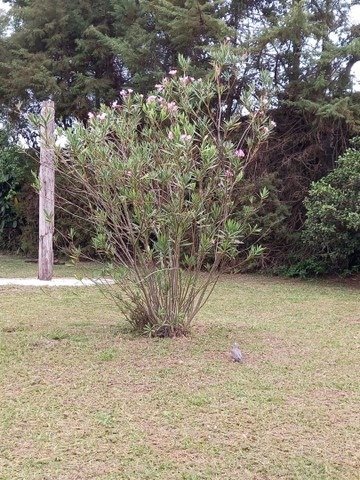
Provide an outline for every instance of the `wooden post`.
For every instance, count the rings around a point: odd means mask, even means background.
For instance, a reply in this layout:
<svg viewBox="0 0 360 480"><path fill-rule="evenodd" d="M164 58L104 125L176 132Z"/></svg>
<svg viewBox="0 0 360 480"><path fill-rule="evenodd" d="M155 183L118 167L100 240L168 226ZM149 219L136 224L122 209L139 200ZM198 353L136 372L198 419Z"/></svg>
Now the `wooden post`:
<svg viewBox="0 0 360 480"><path fill-rule="evenodd" d="M53 265L54 261L53 246L54 218L55 177L54 156L54 133L55 129L54 110L54 102L49 100L42 102L41 115L40 138L40 165L39 180L40 184L39 199L39 243L38 266L38 279L43 280L51 280L53 275Z"/></svg>

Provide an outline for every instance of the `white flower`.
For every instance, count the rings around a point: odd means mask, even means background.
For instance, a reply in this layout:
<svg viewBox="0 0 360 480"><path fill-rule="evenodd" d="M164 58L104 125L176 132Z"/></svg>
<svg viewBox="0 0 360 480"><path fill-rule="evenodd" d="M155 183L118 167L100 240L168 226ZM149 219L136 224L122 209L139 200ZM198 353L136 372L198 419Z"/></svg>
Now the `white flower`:
<svg viewBox="0 0 360 480"><path fill-rule="evenodd" d="M172 75L173 76L177 74L177 70L175 69L173 69L169 71L169 75Z"/></svg>
<svg viewBox="0 0 360 480"><path fill-rule="evenodd" d="M128 94L127 90L123 89L120 91L120 95L122 96L126 96Z"/></svg>
<svg viewBox="0 0 360 480"><path fill-rule="evenodd" d="M97 118L102 121L106 119L107 115L105 112L101 112L103 113L97 115Z"/></svg>
<svg viewBox="0 0 360 480"><path fill-rule="evenodd" d="M133 89L129 88L128 90L127 88L127 92L130 94L134 93L133 92Z"/></svg>
<svg viewBox="0 0 360 480"><path fill-rule="evenodd" d="M114 102L113 101L111 105L112 107L113 108L117 108L118 107L118 103L119 102L115 101Z"/></svg>
<svg viewBox="0 0 360 480"><path fill-rule="evenodd" d="M168 139L173 140L174 136L173 132L171 131L169 131L168 134Z"/></svg>
<svg viewBox="0 0 360 480"><path fill-rule="evenodd" d="M68 140L65 135L61 135L56 138L56 143L55 141L56 146L61 147L59 148L64 148L68 146L69 144Z"/></svg>
<svg viewBox="0 0 360 480"><path fill-rule="evenodd" d="M91 112L89 112L88 115L89 120L93 119L95 115Z"/></svg>

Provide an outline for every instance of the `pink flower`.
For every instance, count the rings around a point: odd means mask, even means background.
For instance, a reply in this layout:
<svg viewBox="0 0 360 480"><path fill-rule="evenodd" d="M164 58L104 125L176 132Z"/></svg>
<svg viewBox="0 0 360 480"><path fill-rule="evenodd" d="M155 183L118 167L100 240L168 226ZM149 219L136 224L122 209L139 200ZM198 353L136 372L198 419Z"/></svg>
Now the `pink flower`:
<svg viewBox="0 0 360 480"><path fill-rule="evenodd" d="M129 88L128 90L127 88L127 92L130 94L134 93L133 92L133 89Z"/></svg>
<svg viewBox="0 0 360 480"><path fill-rule="evenodd" d="M224 174L226 178L232 178L234 175L232 171L228 169L226 170L225 170Z"/></svg>
<svg viewBox="0 0 360 480"><path fill-rule="evenodd" d="M120 92L121 97L122 96L125 96L129 93L124 89L123 88Z"/></svg>
<svg viewBox="0 0 360 480"><path fill-rule="evenodd" d="M245 153L241 148L235 151L235 155L240 158L244 158L245 157Z"/></svg>
<svg viewBox="0 0 360 480"><path fill-rule="evenodd" d="M169 71L169 75L173 76L177 74L177 70L175 69L173 69Z"/></svg>
<svg viewBox="0 0 360 480"><path fill-rule="evenodd" d="M184 142L190 142L192 140L192 136L187 134L184 134L180 135L180 140Z"/></svg>
<svg viewBox="0 0 360 480"><path fill-rule="evenodd" d="M180 83L184 85L188 85L190 83L195 81L195 78L193 77L188 76L184 76L180 78Z"/></svg>
<svg viewBox="0 0 360 480"><path fill-rule="evenodd" d="M169 113L174 114L178 111L178 107L174 101L167 103L167 108L169 112Z"/></svg>
<svg viewBox="0 0 360 480"><path fill-rule="evenodd" d="M119 102L115 101L114 102L113 101L111 105L112 107L113 108L117 108L118 107L118 103Z"/></svg>
<svg viewBox="0 0 360 480"><path fill-rule="evenodd" d="M158 92L162 92L164 90L164 86L161 84L157 84L156 83L155 88Z"/></svg>
<svg viewBox="0 0 360 480"><path fill-rule="evenodd" d="M186 85L190 83L190 81L191 81L189 76L185 76L180 78L180 82L182 85Z"/></svg>
<svg viewBox="0 0 360 480"><path fill-rule="evenodd" d="M89 120L93 119L95 115L91 112L89 112L88 115Z"/></svg>
<svg viewBox="0 0 360 480"><path fill-rule="evenodd" d="M149 103L154 103L157 99L158 98L154 95L150 95L150 97L149 95L146 101L146 103L151 104Z"/></svg>
<svg viewBox="0 0 360 480"><path fill-rule="evenodd" d="M97 115L97 118L102 121L106 119L107 115L105 112L101 112L103 113Z"/></svg>

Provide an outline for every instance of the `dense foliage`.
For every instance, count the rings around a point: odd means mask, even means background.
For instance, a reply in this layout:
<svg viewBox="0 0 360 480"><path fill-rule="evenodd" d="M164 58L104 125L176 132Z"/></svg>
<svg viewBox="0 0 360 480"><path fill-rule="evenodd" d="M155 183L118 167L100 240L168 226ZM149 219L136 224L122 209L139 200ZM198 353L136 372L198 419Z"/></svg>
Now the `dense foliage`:
<svg viewBox="0 0 360 480"><path fill-rule="evenodd" d="M307 214L303 236L306 243L312 248L314 255L322 265L324 271L330 271L359 270L360 266L360 143L357 148L350 148L339 158L336 168L326 176L311 186L308 197L305 202Z"/></svg>
<svg viewBox="0 0 360 480"><path fill-rule="evenodd" d="M0 249L5 250L13 250L20 246L20 239L25 223L24 213L22 210L22 198L24 185L30 183L31 173L30 163L26 156L17 148L12 143L7 132L0 129Z"/></svg>

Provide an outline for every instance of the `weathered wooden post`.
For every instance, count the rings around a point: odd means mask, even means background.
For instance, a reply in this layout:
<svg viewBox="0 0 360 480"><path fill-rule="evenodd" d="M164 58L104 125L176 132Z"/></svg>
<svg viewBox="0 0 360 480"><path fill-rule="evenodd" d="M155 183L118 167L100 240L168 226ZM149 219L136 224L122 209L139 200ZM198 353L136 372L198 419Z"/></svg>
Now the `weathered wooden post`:
<svg viewBox="0 0 360 480"><path fill-rule="evenodd" d="M54 143L55 119L54 102L49 100L42 102L41 115L40 138L40 163L39 180L40 184L39 199L39 243L38 266L38 279L43 280L51 280L53 275L53 265L54 261L53 246L54 218L55 177L54 154Z"/></svg>

